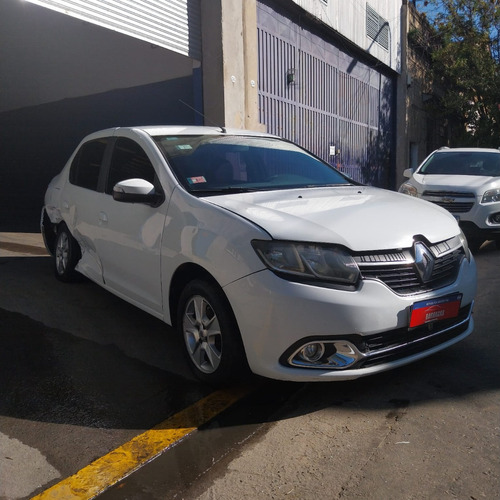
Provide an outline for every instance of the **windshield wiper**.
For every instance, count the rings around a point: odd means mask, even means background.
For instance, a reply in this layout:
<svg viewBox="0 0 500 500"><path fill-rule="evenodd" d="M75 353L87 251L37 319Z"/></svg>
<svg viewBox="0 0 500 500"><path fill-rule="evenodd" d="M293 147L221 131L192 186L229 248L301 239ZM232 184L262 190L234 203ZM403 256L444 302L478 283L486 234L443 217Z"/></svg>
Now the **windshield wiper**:
<svg viewBox="0 0 500 500"><path fill-rule="evenodd" d="M251 192L260 191L261 189L254 188L238 187L220 187L222 188L205 189L201 189L191 190L190 192L193 194L213 195L220 194L233 194Z"/></svg>
<svg viewBox="0 0 500 500"><path fill-rule="evenodd" d="M313 184L301 186L299 187L308 188L316 188L333 187L337 187L352 186L355 184L349 183L333 183L331 184Z"/></svg>

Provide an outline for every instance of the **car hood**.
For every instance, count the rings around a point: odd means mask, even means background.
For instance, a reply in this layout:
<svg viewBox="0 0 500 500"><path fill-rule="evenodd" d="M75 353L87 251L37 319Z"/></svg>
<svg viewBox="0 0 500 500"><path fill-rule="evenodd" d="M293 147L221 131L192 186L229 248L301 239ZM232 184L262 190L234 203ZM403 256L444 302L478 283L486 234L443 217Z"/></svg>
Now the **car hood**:
<svg viewBox="0 0 500 500"><path fill-rule="evenodd" d="M461 188L471 192L476 192L477 195L482 195L485 189L500 187L500 177L460 175L424 175L416 173L413 178L418 184L428 190L445 190L449 189L454 190Z"/></svg>
<svg viewBox="0 0 500 500"><path fill-rule="evenodd" d="M241 216L260 226L275 239L342 244L355 251L365 251L411 247L414 235L423 235L433 243L452 237L459 233L458 225L450 214L436 205L406 195L371 187L350 187L344 187L301 189L259 192L218 196L206 198L207 201Z"/></svg>

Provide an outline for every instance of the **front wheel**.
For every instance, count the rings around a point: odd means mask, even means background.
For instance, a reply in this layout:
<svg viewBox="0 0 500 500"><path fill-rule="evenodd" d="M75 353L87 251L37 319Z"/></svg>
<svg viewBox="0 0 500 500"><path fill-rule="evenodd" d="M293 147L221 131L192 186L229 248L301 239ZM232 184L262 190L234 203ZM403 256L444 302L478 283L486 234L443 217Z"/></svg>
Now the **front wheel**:
<svg viewBox="0 0 500 500"><path fill-rule="evenodd" d="M56 278L64 282L68 282L77 281L80 276L78 272L75 269L76 265L81 257L81 251L77 242L70 232L66 225L63 222L59 227L57 233L54 256L55 267L54 268Z"/></svg>
<svg viewBox="0 0 500 500"><path fill-rule="evenodd" d="M209 282L198 280L194 280L185 287L180 297L177 320L177 325L183 337L189 362L194 373L200 380L215 385L226 385L241 379L249 371L237 323L225 296L219 288Z"/></svg>

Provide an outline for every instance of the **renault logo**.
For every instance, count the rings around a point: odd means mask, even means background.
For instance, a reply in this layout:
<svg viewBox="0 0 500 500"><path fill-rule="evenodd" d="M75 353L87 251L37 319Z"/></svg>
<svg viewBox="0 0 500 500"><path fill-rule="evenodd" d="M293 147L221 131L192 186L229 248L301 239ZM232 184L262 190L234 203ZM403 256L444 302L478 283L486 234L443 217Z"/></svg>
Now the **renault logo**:
<svg viewBox="0 0 500 500"><path fill-rule="evenodd" d="M426 246L422 242L418 242L414 244L415 263L416 267L421 279L422 283L427 283L430 279L433 273L434 265L435 260L432 254Z"/></svg>

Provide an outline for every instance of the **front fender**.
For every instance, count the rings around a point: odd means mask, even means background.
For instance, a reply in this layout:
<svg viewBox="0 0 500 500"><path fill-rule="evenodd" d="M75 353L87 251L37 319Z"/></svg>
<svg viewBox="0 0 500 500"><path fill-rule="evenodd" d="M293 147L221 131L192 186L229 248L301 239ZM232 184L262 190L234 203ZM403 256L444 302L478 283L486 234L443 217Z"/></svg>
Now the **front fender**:
<svg viewBox="0 0 500 500"><path fill-rule="evenodd" d="M169 294L172 278L176 270L188 263L196 264L210 274L222 288L226 285L265 268L250 244L253 239L270 239L269 235L259 227L247 220L223 208L216 206L201 198L194 197L178 188L173 193L170 202L162 242L162 262L161 266L163 298L163 304L166 322L172 317L169 308Z"/></svg>

